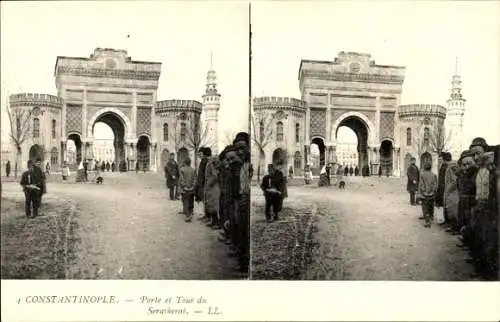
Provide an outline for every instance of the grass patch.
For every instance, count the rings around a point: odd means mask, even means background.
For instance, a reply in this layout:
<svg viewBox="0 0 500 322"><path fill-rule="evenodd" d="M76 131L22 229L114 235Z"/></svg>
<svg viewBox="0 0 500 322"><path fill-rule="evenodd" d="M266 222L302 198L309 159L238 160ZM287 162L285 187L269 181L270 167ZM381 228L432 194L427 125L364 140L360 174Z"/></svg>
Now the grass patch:
<svg viewBox="0 0 500 322"><path fill-rule="evenodd" d="M43 201L40 211L42 215L34 219L27 219L24 212L24 199L20 198L2 198L1 207L1 279L65 279L67 275L66 271L73 252L75 226L72 216L71 204L66 203L61 204Z"/></svg>
<svg viewBox="0 0 500 322"><path fill-rule="evenodd" d="M264 206L253 204L254 215L261 217L252 224L252 231L251 235L252 243L252 279L259 280L301 280L306 275L307 267L312 260L314 246L313 235L317 230L317 218L313 211L309 208L304 207L299 208L285 207L280 215L279 221L271 223L265 222L264 210Z"/></svg>

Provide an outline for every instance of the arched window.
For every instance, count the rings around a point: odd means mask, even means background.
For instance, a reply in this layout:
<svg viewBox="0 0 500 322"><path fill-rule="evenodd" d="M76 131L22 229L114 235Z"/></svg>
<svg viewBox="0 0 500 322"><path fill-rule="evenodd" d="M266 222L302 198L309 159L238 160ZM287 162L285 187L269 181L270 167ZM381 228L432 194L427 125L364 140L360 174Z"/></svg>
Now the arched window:
<svg viewBox="0 0 500 322"><path fill-rule="evenodd" d="M300 139L300 123L296 123L295 128L295 137L296 143L299 143Z"/></svg>
<svg viewBox="0 0 500 322"><path fill-rule="evenodd" d="M283 141L283 124L281 121L276 123L276 141Z"/></svg>
<svg viewBox="0 0 500 322"><path fill-rule="evenodd" d="M259 126L259 135L261 143L262 144L263 144L264 138L264 130L265 132L264 125L264 121L260 121Z"/></svg>
<svg viewBox="0 0 500 322"><path fill-rule="evenodd" d="M166 122L163 126L163 141L167 141L169 140L168 125Z"/></svg>
<svg viewBox="0 0 500 322"><path fill-rule="evenodd" d="M58 164L58 152L57 148L53 147L55 148L52 148L51 153L51 165L54 166Z"/></svg>
<svg viewBox="0 0 500 322"><path fill-rule="evenodd" d="M430 136L430 129L427 127L425 127L424 130L424 134L423 141L424 139L424 144L427 145L429 144Z"/></svg>
<svg viewBox="0 0 500 322"><path fill-rule="evenodd" d="M185 141L186 137L187 131L186 123L183 122L179 125L181 126L180 131L180 139L181 141Z"/></svg>
<svg viewBox="0 0 500 322"><path fill-rule="evenodd" d="M296 169L300 169L301 167L301 155L299 151L297 151L296 153L295 151L294 160L294 168Z"/></svg>
<svg viewBox="0 0 500 322"><path fill-rule="evenodd" d="M407 128L406 133L406 141L407 146L411 146L412 144L412 130L411 128Z"/></svg>
<svg viewBox="0 0 500 322"><path fill-rule="evenodd" d="M52 138L55 139L56 137L56 121L54 118L52 121Z"/></svg>
<svg viewBox="0 0 500 322"><path fill-rule="evenodd" d="M33 121L33 138L38 138L40 135L40 122L38 118L34 118Z"/></svg>

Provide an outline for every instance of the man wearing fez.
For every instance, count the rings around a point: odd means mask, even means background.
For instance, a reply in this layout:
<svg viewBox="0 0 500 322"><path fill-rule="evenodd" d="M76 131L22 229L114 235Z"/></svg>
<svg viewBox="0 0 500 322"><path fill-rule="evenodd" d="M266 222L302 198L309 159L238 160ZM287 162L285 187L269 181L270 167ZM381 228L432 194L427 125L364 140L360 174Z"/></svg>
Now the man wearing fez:
<svg viewBox="0 0 500 322"><path fill-rule="evenodd" d="M410 161L410 165L407 170L407 179L408 177L407 185L407 191L409 192L410 196L410 204L415 206L416 204L415 196L417 189L418 191L420 173L418 168L415 163L416 163L416 160L413 156Z"/></svg>
<svg viewBox="0 0 500 322"><path fill-rule="evenodd" d="M170 157L166 165L164 171L165 169L166 184L169 190L170 201L171 200L176 200L178 195L178 189L177 184L178 186L179 171L179 167L176 161L175 160L175 155L174 153L170 153Z"/></svg>
<svg viewBox="0 0 500 322"><path fill-rule="evenodd" d="M444 207L445 179L446 172L449 164L451 162L452 158L451 154L447 152L442 152L439 157L442 163L438 173L438 185L435 200L435 207ZM449 223L449 219L445 208L443 211L444 216L444 220L443 225Z"/></svg>
<svg viewBox="0 0 500 322"><path fill-rule="evenodd" d="M457 186L459 193L458 222L462 236L463 245L459 245L461 247L471 242L471 233L470 228L471 211L475 197L475 174L476 170L472 152L469 149L461 153L458 163L460 168L457 172Z"/></svg>
<svg viewBox="0 0 500 322"><path fill-rule="evenodd" d="M42 168L42 162L41 158L37 158L34 164L35 165L34 170L37 176L41 178L41 192L39 195L39 207L41 204L42 200L42 196L47 193L46 181L46 177L44 172Z"/></svg>
<svg viewBox="0 0 500 322"><path fill-rule="evenodd" d="M198 152L201 159L198 169L197 174L196 192L195 197L195 201L200 202L205 202L205 193L204 189L205 185L205 173L208 159L211 155L211 149L207 147L201 147ZM204 210L204 215L201 219L207 222L211 220L207 213L205 208Z"/></svg>
<svg viewBox="0 0 500 322"><path fill-rule="evenodd" d="M230 189L231 187L229 165L228 161L226 157L227 152L231 150L231 146L227 146L219 155L219 183L220 187L219 210L219 224L223 229L219 237L219 240L229 245L231 240L230 239L230 224L231 220L230 215L232 214L230 196L231 196Z"/></svg>
<svg viewBox="0 0 500 322"><path fill-rule="evenodd" d="M238 225L240 245L240 259L239 257L241 271L245 271L248 270L249 260L249 234L250 198L250 180L251 176L250 171L250 137L248 133L244 132L240 132L236 136L233 143L237 149L238 156L242 162L241 168L239 172L239 183L238 206L239 223Z"/></svg>
<svg viewBox="0 0 500 322"><path fill-rule="evenodd" d="M38 210L40 206L41 200L42 191L44 183L43 177L37 169L33 162L30 160L28 163L28 170L22 174L20 184L23 188L25 196L25 210L27 218L33 218L38 216Z"/></svg>

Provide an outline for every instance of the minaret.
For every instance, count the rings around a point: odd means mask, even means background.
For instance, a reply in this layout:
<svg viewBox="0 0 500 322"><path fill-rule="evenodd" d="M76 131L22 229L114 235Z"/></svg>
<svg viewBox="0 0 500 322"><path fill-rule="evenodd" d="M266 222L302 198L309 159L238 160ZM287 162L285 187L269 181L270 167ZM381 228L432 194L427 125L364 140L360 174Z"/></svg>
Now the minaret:
<svg viewBox="0 0 500 322"><path fill-rule="evenodd" d="M449 143L449 152L452 154L453 160L457 160L462 152L463 138L463 119L465 111L465 103L466 101L463 97L461 92L462 88L462 82L459 73L458 57L456 60L455 74L452 78L452 85L450 98L447 101L447 113L445 121L445 139L447 139Z"/></svg>
<svg viewBox="0 0 500 322"><path fill-rule="evenodd" d="M212 52L210 58L210 69L207 74L207 81L205 94L203 96L203 103L201 119L202 125L202 130L206 132L206 137L203 143L211 148L213 154L218 153L218 112L220 108L220 99L221 95L218 93L217 86L217 80L216 73L213 69L212 60Z"/></svg>

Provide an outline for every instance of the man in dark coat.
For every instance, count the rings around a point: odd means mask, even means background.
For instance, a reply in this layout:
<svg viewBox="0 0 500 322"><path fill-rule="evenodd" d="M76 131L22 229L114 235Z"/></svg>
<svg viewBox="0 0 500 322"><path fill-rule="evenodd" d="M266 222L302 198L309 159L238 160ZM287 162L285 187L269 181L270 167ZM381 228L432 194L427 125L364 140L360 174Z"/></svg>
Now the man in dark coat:
<svg viewBox="0 0 500 322"><path fill-rule="evenodd" d="M441 152L440 158L442 163L438 173L438 184L437 191L435 197L435 207L444 207L445 180L445 177L448 166L451 161L451 154L447 152ZM449 220L447 214L446 209L444 209L444 222L441 224L448 224Z"/></svg>
<svg viewBox="0 0 500 322"><path fill-rule="evenodd" d="M250 151L250 135L245 132L241 132L236 135L233 143L237 149L238 156L242 162L239 173L239 180L238 209L239 222L238 227L240 245L239 249L240 253L239 259L240 269L241 272L248 272L250 248L250 238L249 234L250 226L250 186L251 174Z"/></svg>
<svg viewBox="0 0 500 322"><path fill-rule="evenodd" d="M326 172L327 181L327 185L330 186L331 184L331 165L329 164L327 164L325 168Z"/></svg>
<svg viewBox="0 0 500 322"><path fill-rule="evenodd" d="M44 181L43 176L43 172L38 171L32 161L28 161L28 170L22 174L20 184L23 188L25 196L25 210L27 218L33 218L37 216L41 201L41 197L43 189Z"/></svg>
<svg viewBox="0 0 500 322"><path fill-rule="evenodd" d="M10 161L7 161L5 168L6 170L6 176L8 177L10 176L11 168Z"/></svg>
<svg viewBox="0 0 500 322"><path fill-rule="evenodd" d="M177 198L177 186L179 175L179 168L177 162L175 161L175 157L174 153L170 153L170 157L169 160L166 165L164 171L165 169L166 184L169 190L170 200L176 200Z"/></svg>
<svg viewBox="0 0 500 322"><path fill-rule="evenodd" d="M88 162L86 160L83 162L84 174L84 182L88 182Z"/></svg>
<svg viewBox="0 0 500 322"><path fill-rule="evenodd" d="M46 177L44 172L42 168L42 162L41 158L39 158L35 161L34 166L34 170L37 176L37 178L40 177L41 179L41 192L39 196L40 200L39 201L39 207L41 204L42 200L42 196L47 192L46 181Z"/></svg>
<svg viewBox="0 0 500 322"><path fill-rule="evenodd" d="M354 168L351 166L349 169L349 175L352 176L354 172Z"/></svg>
<svg viewBox="0 0 500 322"><path fill-rule="evenodd" d="M355 176L359 176L359 169L357 165L354 170L354 174Z"/></svg>
<svg viewBox="0 0 500 322"><path fill-rule="evenodd" d="M205 195L204 191L205 183L205 172L208 160L211 155L211 149L207 147L201 147L198 152L201 154L201 160L198 168L195 199L198 202L205 202ZM202 219L208 221L212 220L204 210L204 215Z"/></svg>
<svg viewBox="0 0 500 322"><path fill-rule="evenodd" d="M412 157L410 161L410 165L407 170L407 179L408 177L407 186L407 191L409 192L410 196L410 204L412 205L416 205L415 195L418 189L419 181L419 177L420 175L419 170L415 163L416 163L416 159Z"/></svg>
<svg viewBox="0 0 500 322"><path fill-rule="evenodd" d="M347 176L349 172L349 169L347 165L346 165L344 169L344 176Z"/></svg>

